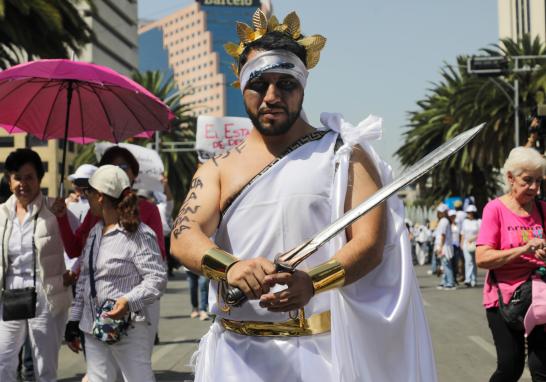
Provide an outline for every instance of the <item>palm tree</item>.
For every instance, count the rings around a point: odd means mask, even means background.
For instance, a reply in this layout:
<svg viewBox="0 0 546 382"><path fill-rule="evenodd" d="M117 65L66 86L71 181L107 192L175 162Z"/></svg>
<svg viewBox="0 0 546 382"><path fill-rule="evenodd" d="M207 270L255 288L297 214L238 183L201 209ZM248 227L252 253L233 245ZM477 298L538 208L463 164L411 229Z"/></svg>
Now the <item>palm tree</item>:
<svg viewBox="0 0 546 382"><path fill-rule="evenodd" d="M513 133L514 106L510 96L513 91L510 84L517 77L520 87L520 101L521 137L525 127L523 118L544 94L546 77L544 67L529 73L512 73L505 76L504 80L471 76L466 71L467 56L458 56L456 65L445 65L441 72L442 80L431 88L426 98L417 102L418 110L409 113L408 131L405 132L405 142L396 153L403 165L408 166L418 158L423 156L448 139L482 122L487 122L487 127L462 150L431 172L428 178L419 182L423 193L423 203L430 205L447 196L458 195L474 195L480 207L500 190L498 171L514 144ZM546 51L545 46L537 39L531 40L528 35L516 42L510 39L504 39L492 48L481 49L483 54L493 56L503 55L508 57L528 55L544 55ZM537 62L530 60L527 64L534 66Z"/></svg>
<svg viewBox="0 0 546 382"><path fill-rule="evenodd" d="M79 53L82 46L91 40L92 32L75 5L85 0L0 0L0 69L4 69L25 60L37 57L44 58L69 58L71 51Z"/></svg>
<svg viewBox="0 0 546 382"><path fill-rule="evenodd" d="M162 143L181 142L195 142L196 119L191 113L192 109L190 104L182 102L185 97L193 93L193 88L187 87L179 90L177 85L172 76L165 80L163 74L159 71L147 71L145 72L135 72L132 77L136 81L169 106L177 118L170 132L160 133L160 139ZM197 168L197 156L194 151L188 152L164 152L160 152L168 178L169 184L172 190L175 201L175 207L174 211L178 211L179 204L183 201L189 188L191 180ZM135 139L133 143L142 144L148 143L148 141L140 140Z"/></svg>
<svg viewBox="0 0 546 382"><path fill-rule="evenodd" d="M179 90L172 76L166 79L160 71L148 71L144 72L135 72L132 77L136 81L165 103L177 117L170 132L159 133L161 143L174 142L195 142L196 118L190 114L192 110L189 104L183 102L184 97L192 93L191 87ZM161 152L160 153L175 201L175 207L174 211L178 211L179 204L184 199L197 166L197 156L195 152ZM82 164L95 162L94 145L81 146L73 165L78 166ZM145 146L150 143L150 139L142 139L134 138L127 141L133 144L137 144Z"/></svg>

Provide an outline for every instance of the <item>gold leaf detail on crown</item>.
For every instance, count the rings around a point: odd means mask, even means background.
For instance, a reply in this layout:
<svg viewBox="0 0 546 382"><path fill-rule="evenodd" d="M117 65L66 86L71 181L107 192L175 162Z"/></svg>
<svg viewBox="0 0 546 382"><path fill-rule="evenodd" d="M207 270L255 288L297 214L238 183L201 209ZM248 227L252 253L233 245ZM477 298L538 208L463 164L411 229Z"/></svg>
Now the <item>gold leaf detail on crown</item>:
<svg viewBox="0 0 546 382"><path fill-rule="evenodd" d="M288 32L292 37L292 38L296 40L301 36L300 29L300 21L298 16L297 16L296 12L292 11L284 18L283 23L283 24L287 26Z"/></svg>
<svg viewBox="0 0 546 382"><path fill-rule="evenodd" d="M225 51L231 56L236 59L239 57L243 50L240 44L239 45L231 42L229 42L224 45L224 47Z"/></svg>
<svg viewBox="0 0 546 382"><path fill-rule="evenodd" d="M320 35L315 35L304 37L301 33L301 29L300 20L296 12L290 12L280 24L277 17L273 15L268 20L263 12L258 8L252 18L252 27L244 23L236 22L236 30L240 40L240 44L232 43L226 43L224 47L227 53L238 61L246 46L251 42L260 39L266 34L272 32L279 32L287 35L296 42L306 49L306 54L307 58L305 64L308 70L315 67L320 59L320 52L324 47L327 39ZM238 64L232 64L232 68L237 77L239 76ZM232 85L238 87L239 81L235 81Z"/></svg>
<svg viewBox="0 0 546 382"><path fill-rule="evenodd" d="M264 13L259 9L257 9L252 18L252 22L255 30L260 31L264 34L267 30L268 26L268 22L266 17Z"/></svg>
<svg viewBox="0 0 546 382"><path fill-rule="evenodd" d="M276 16L274 15L272 15L269 20L267 26L268 33L269 32L274 31L275 29L279 24L279 22Z"/></svg>
<svg viewBox="0 0 546 382"><path fill-rule="evenodd" d="M317 50L321 50L325 45L327 39L320 35L313 35L311 36L305 37L299 40L298 41L299 44L303 46L307 49Z"/></svg>
<svg viewBox="0 0 546 382"><path fill-rule="evenodd" d="M254 30L249 26L244 23L238 22L237 21L236 26L237 33L242 43L246 44L253 41L254 34Z"/></svg>
<svg viewBox="0 0 546 382"><path fill-rule="evenodd" d="M307 53L306 62L307 60L306 65L308 69L311 69L316 66L320 58L320 52L318 51L308 51Z"/></svg>

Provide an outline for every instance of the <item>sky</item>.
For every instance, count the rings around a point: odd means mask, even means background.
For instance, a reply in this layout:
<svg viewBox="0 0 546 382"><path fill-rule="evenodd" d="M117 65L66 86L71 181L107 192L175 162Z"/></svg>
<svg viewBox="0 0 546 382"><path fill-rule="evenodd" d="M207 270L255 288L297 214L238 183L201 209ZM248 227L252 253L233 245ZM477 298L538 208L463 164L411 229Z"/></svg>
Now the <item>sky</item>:
<svg viewBox="0 0 546 382"><path fill-rule="evenodd" d="M403 143L402 133L407 130L408 112L418 110L416 102L425 97L432 84L440 81L440 70L446 63L455 64L457 55L479 54L479 49L498 43L498 21L497 0L328 0L272 0L274 13L280 20L293 9L300 16L302 32L307 35L320 34L327 38L326 46L322 51L319 64L311 70L305 93L304 109L311 123L319 126L320 112L337 112L343 114L345 119L355 125L371 113L383 117L383 139L372 144L383 158L399 172L399 165L393 154ZM193 2L193 0L138 0L139 19L159 19ZM249 24L252 20L240 20Z"/></svg>

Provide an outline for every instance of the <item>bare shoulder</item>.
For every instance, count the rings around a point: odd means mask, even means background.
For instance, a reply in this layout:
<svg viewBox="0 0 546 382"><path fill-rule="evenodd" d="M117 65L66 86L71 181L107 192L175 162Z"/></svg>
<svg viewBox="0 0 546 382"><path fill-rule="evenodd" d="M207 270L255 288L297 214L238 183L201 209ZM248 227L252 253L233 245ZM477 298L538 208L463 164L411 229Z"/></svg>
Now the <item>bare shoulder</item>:
<svg viewBox="0 0 546 382"><path fill-rule="evenodd" d="M248 145L247 141L245 140L238 145L229 150L224 153L215 156L205 163L210 163L210 165L215 167L220 170L220 171L224 169L228 166L235 160L236 162L237 157L241 157L245 151L245 149Z"/></svg>
<svg viewBox="0 0 546 382"><path fill-rule="evenodd" d="M354 175L355 179L363 177L365 181L366 180L371 179L379 188L382 185L381 178L375 162L368 152L359 145L355 145L351 154L351 173Z"/></svg>

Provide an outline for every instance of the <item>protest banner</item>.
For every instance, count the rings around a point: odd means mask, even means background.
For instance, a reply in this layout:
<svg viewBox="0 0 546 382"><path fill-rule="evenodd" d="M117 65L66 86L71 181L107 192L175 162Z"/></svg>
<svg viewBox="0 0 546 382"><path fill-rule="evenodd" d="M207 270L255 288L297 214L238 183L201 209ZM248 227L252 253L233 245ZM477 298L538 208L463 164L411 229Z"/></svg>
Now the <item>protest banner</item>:
<svg viewBox="0 0 546 382"><path fill-rule="evenodd" d="M253 127L250 119L241 117L223 117L199 116L197 122L196 140L195 149L197 150L199 159L202 162L214 156L220 155L229 150L242 143Z"/></svg>

